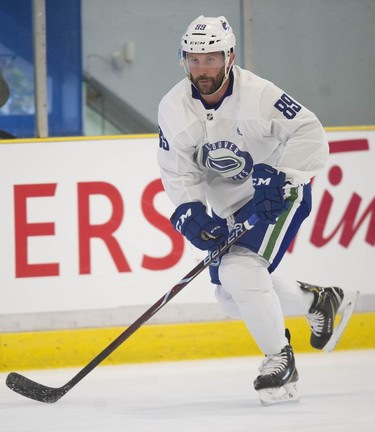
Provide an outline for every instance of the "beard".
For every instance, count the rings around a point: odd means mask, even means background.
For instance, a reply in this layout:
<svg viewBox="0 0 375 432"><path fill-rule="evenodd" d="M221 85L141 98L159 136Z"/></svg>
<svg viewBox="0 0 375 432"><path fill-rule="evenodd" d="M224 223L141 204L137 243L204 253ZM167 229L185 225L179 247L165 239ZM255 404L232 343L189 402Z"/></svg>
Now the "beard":
<svg viewBox="0 0 375 432"><path fill-rule="evenodd" d="M224 79L224 71L222 71L214 77L208 77L205 75L200 75L195 78L191 77L191 81L195 87L196 87L200 94L205 95L209 95L213 94L220 89Z"/></svg>

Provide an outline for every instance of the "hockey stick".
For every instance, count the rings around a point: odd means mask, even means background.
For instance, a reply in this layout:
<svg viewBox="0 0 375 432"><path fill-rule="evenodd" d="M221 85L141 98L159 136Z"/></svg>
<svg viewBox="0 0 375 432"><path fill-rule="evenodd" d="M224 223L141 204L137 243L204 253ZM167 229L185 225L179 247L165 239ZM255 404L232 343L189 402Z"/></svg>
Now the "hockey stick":
<svg viewBox="0 0 375 432"><path fill-rule="evenodd" d="M28 398L47 403L53 403L59 400L114 351L134 333L147 321L163 307L186 286L215 260L221 256L241 237L248 231L253 228L258 219L254 214L246 222L236 224L225 242L216 249L212 251L193 269L162 297L102 351L71 379L71 380L61 387L55 388L43 385L31 380L26 377L15 372L11 372L7 377L6 384L10 389Z"/></svg>

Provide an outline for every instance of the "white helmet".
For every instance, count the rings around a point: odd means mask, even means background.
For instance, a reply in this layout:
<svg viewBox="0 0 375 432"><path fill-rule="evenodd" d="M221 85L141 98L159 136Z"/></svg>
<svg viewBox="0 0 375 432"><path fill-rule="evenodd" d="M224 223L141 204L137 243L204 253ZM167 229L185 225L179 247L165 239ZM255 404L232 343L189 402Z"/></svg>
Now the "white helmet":
<svg viewBox="0 0 375 432"><path fill-rule="evenodd" d="M225 79L228 77L230 70L229 64L230 60L230 55L234 50L236 42L235 36L230 25L224 16L216 17L206 17L201 15L192 22L188 27L181 40L180 61L189 76L189 73L186 67L185 60L187 53L199 53L222 52L224 53L225 65Z"/></svg>

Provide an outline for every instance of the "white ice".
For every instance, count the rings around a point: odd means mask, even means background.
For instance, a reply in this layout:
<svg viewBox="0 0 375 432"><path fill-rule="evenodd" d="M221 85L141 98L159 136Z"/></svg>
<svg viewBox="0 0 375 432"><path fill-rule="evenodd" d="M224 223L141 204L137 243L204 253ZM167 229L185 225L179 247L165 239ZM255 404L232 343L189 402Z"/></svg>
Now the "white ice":
<svg viewBox="0 0 375 432"><path fill-rule="evenodd" d="M361 350L311 354L297 354L297 364L300 375L299 388L302 397L298 403L267 407L262 407L252 386L261 357L249 357L218 360L189 361L98 367L55 404L46 404L27 399L8 389L5 384L6 374L0 374L0 432L7 432L177 432L308 432L370 432L375 430L375 350ZM22 374L43 384L56 387L62 386L78 372L78 368L72 369L21 372Z"/></svg>

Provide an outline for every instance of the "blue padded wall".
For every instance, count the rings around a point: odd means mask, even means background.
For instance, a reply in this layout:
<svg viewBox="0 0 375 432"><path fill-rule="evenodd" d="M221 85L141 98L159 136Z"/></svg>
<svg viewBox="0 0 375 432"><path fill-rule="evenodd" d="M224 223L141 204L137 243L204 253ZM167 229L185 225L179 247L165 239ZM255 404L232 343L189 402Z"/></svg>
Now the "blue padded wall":
<svg viewBox="0 0 375 432"><path fill-rule="evenodd" d="M81 0L66 0L62 1L46 0L47 63L48 118L49 136L73 136L82 135L83 126L82 111L82 58L81 27ZM0 6L0 67L10 89L10 97L7 103L0 109L0 130L8 132L19 138L26 137L35 137L34 80L32 23L32 0L2 0Z"/></svg>

